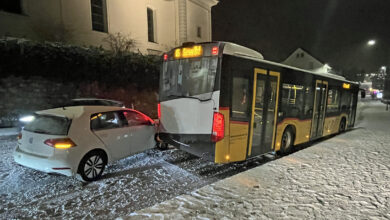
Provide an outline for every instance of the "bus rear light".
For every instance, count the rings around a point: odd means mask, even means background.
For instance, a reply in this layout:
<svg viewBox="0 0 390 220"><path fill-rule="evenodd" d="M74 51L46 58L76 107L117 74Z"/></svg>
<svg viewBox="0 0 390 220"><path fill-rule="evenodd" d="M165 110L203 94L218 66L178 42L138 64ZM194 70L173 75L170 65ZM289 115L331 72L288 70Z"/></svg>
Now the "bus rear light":
<svg viewBox="0 0 390 220"><path fill-rule="evenodd" d="M212 49L211 54L214 55L218 55L219 52L219 48L216 46L215 45Z"/></svg>
<svg viewBox="0 0 390 220"><path fill-rule="evenodd" d="M217 142L223 139L224 137L224 118L223 114L222 114L218 112L214 112L213 120L212 133L212 140L213 142Z"/></svg>
<svg viewBox="0 0 390 220"><path fill-rule="evenodd" d="M77 145L69 138L60 138L56 139L48 139L44 141L44 145L45 144L52 147L59 149L68 149L72 147L74 147Z"/></svg>
<svg viewBox="0 0 390 220"><path fill-rule="evenodd" d="M161 119L161 106L159 102L157 107L158 109L158 119Z"/></svg>

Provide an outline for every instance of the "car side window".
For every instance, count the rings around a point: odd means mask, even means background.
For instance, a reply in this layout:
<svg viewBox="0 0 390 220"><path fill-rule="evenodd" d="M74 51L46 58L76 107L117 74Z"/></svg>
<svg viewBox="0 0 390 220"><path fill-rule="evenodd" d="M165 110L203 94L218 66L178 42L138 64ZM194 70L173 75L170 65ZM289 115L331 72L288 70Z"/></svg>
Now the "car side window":
<svg viewBox="0 0 390 220"><path fill-rule="evenodd" d="M119 112L103 112L101 113L93 114L91 117L91 125L91 130L99 130L108 129L119 128L123 126L123 119L122 121L118 113Z"/></svg>
<svg viewBox="0 0 390 220"><path fill-rule="evenodd" d="M123 114L125 117L129 126L145 125L149 125L150 123L144 116L136 112L130 111L123 111Z"/></svg>

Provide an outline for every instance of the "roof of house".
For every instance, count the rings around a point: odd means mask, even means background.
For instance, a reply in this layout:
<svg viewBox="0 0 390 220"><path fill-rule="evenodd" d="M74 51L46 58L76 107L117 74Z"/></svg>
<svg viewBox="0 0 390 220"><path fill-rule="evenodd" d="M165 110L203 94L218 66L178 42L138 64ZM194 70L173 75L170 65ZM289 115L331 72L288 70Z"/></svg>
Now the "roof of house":
<svg viewBox="0 0 390 220"><path fill-rule="evenodd" d="M289 58L296 52L299 50L302 50L303 51L314 59L323 64L327 63L325 62L324 62L320 59L316 57L315 57L309 52L307 52L309 51L303 48L304 47L300 47L296 49L292 52L290 54L282 63L284 62Z"/></svg>

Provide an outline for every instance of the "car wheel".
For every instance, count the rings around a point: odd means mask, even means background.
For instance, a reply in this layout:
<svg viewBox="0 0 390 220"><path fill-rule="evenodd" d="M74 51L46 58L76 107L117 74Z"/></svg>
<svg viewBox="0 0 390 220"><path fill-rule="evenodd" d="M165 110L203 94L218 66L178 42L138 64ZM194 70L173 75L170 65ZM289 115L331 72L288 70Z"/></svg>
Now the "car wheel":
<svg viewBox="0 0 390 220"><path fill-rule="evenodd" d="M163 142L157 142L156 147L160 150L167 150L168 148L168 144Z"/></svg>
<svg viewBox="0 0 390 220"><path fill-rule="evenodd" d="M339 129L339 133L341 133L345 131L346 127L346 122L345 118L343 118L340 123Z"/></svg>
<svg viewBox="0 0 390 220"><path fill-rule="evenodd" d="M286 154L291 152L293 146L294 138L294 134L291 128L289 126L284 132L282 136L281 142L281 146L280 150L282 154Z"/></svg>
<svg viewBox="0 0 390 220"><path fill-rule="evenodd" d="M83 157L79 165L79 172L83 180L88 182L97 180L98 179L102 176L104 170L107 163L106 157L104 153L100 151L91 151Z"/></svg>

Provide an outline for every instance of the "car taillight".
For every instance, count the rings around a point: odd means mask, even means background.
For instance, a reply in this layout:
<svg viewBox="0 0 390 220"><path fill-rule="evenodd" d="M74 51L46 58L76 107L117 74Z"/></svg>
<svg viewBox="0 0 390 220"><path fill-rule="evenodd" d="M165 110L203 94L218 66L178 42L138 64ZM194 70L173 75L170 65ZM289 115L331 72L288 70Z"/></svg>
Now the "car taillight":
<svg viewBox="0 0 390 220"><path fill-rule="evenodd" d="M45 144L49 146L60 149L68 149L72 147L74 147L77 145L69 138L60 138L56 139L48 139L44 141L44 145Z"/></svg>
<svg viewBox="0 0 390 220"><path fill-rule="evenodd" d="M17 141L18 140L22 139L22 133L19 133L17 137Z"/></svg>
<svg viewBox="0 0 390 220"><path fill-rule="evenodd" d="M224 137L224 118L223 114L222 114L218 112L214 112L213 120L212 133L212 140L213 142L217 142L223 139Z"/></svg>
<svg viewBox="0 0 390 220"><path fill-rule="evenodd" d="M158 106L158 119L161 119L161 106L159 102L157 108Z"/></svg>

